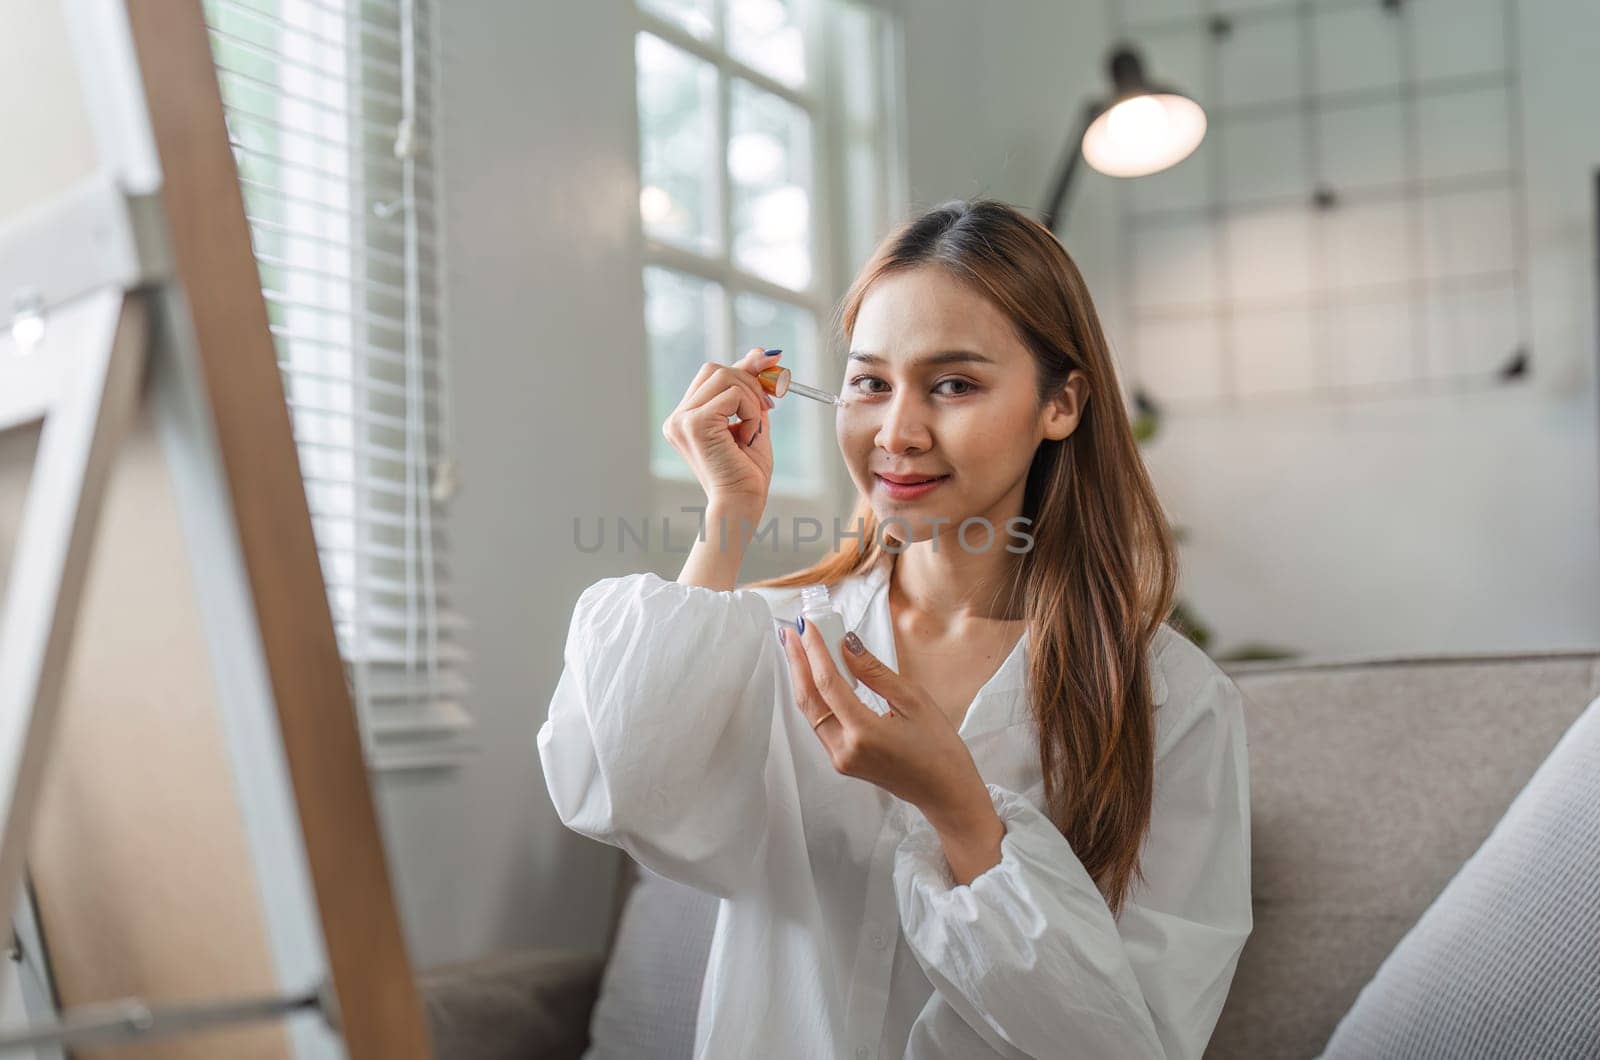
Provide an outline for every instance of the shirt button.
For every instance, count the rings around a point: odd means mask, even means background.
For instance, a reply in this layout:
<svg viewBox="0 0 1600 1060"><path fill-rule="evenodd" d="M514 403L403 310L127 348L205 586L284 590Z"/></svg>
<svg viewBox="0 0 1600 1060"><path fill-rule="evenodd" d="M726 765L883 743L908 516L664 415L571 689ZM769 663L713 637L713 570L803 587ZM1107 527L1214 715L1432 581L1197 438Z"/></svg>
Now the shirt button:
<svg viewBox="0 0 1600 1060"><path fill-rule="evenodd" d="M855 1051L855 1056L864 1060L871 1055L871 1051L868 1047L863 1045L864 1046L858 1046Z"/></svg>
<svg viewBox="0 0 1600 1060"><path fill-rule="evenodd" d="M884 933L880 931L875 930L870 933L869 939L872 946L877 949L881 950L885 948L887 944L887 939Z"/></svg>

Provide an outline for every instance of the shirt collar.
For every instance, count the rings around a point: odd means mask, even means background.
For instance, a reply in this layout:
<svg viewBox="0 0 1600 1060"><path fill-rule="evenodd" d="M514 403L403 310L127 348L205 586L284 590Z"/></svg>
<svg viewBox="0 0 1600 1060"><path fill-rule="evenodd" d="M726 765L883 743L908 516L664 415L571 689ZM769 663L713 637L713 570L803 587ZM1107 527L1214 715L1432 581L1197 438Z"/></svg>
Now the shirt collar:
<svg viewBox="0 0 1600 1060"><path fill-rule="evenodd" d="M895 555L884 550L870 567L857 572L842 585L838 605L848 630L855 630L870 650L894 670L898 668L887 589ZM1028 634L1025 629L1012 651L975 697L959 730L964 738L1012 725L1027 717ZM1161 629L1148 650L1147 669L1153 707L1160 707L1168 696L1168 686L1160 664ZM870 696L884 706L882 699L862 685L857 691L864 699Z"/></svg>

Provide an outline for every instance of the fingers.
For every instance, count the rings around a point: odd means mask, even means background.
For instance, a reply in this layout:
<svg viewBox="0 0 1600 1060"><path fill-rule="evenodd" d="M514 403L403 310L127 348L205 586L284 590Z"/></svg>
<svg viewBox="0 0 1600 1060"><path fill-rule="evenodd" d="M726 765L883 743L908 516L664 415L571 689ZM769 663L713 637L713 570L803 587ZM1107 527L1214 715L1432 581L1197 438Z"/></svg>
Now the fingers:
<svg viewBox="0 0 1600 1060"><path fill-rule="evenodd" d="M700 392L703 385L719 365L715 362L706 361L702 363L695 376L687 387L683 396L673 411L674 416L691 408L696 404L692 399Z"/></svg>
<svg viewBox="0 0 1600 1060"><path fill-rule="evenodd" d="M886 665L857 639L854 644L860 647L860 652L853 652L847 638L846 644L842 646L841 651L847 665L861 682L884 698L892 707L904 713L915 708L923 701L917 687Z"/></svg>
<svg viewBox="0 0 1600 1060"><path fill-rule="evenodd" d="M745 387L732 383L688 415L701 436L709 439L718 433L730 430L729 417L736 414L740 422L731 428L740 445L746 445L761 427L765 410Z"/></svg>
<svg viewBox="0 0 1600 1060"><path fill-rule="evenodd" d="M748 355L735 365L724 365L708 361L709 371L704 367L684 399L683 408L689 410L702 406L709 399L719 394L730 385L737 385L747 390L755 402L757 408L771 408L775 403L763 388L754 371L748 369L753 355Z"/></svg>
<svg viewBox="0 0 1600 1060"><path fill-rule="evenodd" d="M738 366L754 373L780 363L782 350L766 350L761 347L753 347L737 362Z"/></svg>
<svg viewBox="0 0 1600 1060"><path fill-rule="evenodd" d="M730 427L735 439L742 447L749 448L754 452L753 446L766 435L766 429L768 422L766 409L762 408L754 419L746 417L743 411L739 411L740 421Z"/></svg>
<svg viewBox="0 0 1600 1060"><path fill-rule="evenodd" d="M715 444L718 436L730 432L740 446L746 446L757 432L762 413L766 410L765 395L747 372L719 365L710 374L695 393L686 398L686 410L675 415L687 426L688 432L708 443ZM735 414L738 418L737 424L729 421Z"/></svg>
<svg viewBox="0 0 1600 1060"><path fill-rule="evenodd" d="M770 447L770 438L769 433L770 421L767 410L763 410L758 421L742 421L738 426L737 438L748 448L754 448L764 442Z"/></svg>
<svg viewBox="0 0 1600 1060"><path fill-rule="evenodd" d="M826 745L837 725L843 725L837 717L825 717L831 708L817 690L811 674L811 669L801 637L794 628L785 626L782 631L783 650L788 664L797 705L803 715ZM826 719L818 725L818 718Z"/></svg>
<svg viewBox="0 0 1600 1060"><path fill-rule="evenodd" d="M778 364L782 350L767 351L760 347L753 347L738 363L739 367L747 371L754 377L763 370ZM755 385L760 392L766 408L770 409L775 407L777 401L766 390L759 378L755 378Z"/></svg>
<svg viewBox="0 0 1600 1060"><path fill-rule="evenodd" d="M848 676L840 673L834 663L820 628L814 623L807 623L798 639L803 642L811 684L821 698L825 707L834 710L839 717L851 721L862 721L864 713L875 718L876 714L864 705L854 694Z"/></svg>
<svg viewBox="0 0 1600 1060"><path fill-rule="evenodd" d="M731 437L737 445L759 455L758 462L767 467L771 464L770 422L766 414L776 402L765 390L756 375L761 369L777 362L781 350L769 352L760 347L753 347L733 366L711 361L703 362L681 400L662 426L662 434L686 457L691 451L706 452L705 446L720 446L724 437Z"/></svg>

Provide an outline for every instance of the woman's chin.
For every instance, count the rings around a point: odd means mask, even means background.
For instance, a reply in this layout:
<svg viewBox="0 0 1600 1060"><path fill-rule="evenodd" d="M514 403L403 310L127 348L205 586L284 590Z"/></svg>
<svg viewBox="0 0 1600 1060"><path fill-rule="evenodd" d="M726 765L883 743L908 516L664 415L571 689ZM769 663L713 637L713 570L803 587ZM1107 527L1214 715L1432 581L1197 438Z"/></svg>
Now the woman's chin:
<svg viewBox="0 0 1600 1060"><path fill-rule="evenodd" d="M930 540L938 534L948 532L960 523L960 519L947 516L940 511L930 509L914 502L874 504L874 511L881 529L886 523L896 536L909 543Z"/></svg>

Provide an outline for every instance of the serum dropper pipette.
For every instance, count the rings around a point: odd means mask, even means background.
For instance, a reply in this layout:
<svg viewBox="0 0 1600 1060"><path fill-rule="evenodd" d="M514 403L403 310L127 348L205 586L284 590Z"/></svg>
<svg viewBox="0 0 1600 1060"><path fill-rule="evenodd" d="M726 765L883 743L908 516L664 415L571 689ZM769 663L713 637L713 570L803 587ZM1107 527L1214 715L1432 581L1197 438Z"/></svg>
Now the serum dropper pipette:
<svg viewBox="0 0 1600 1060"><path fill-rule="evenodd" d="M790 370L785 367L775 366L763 370L756 374L763 388L775 398L781 398L791 392L833 407L843 407L845 402L839 395L800 383L792 380Z"/></svg>

